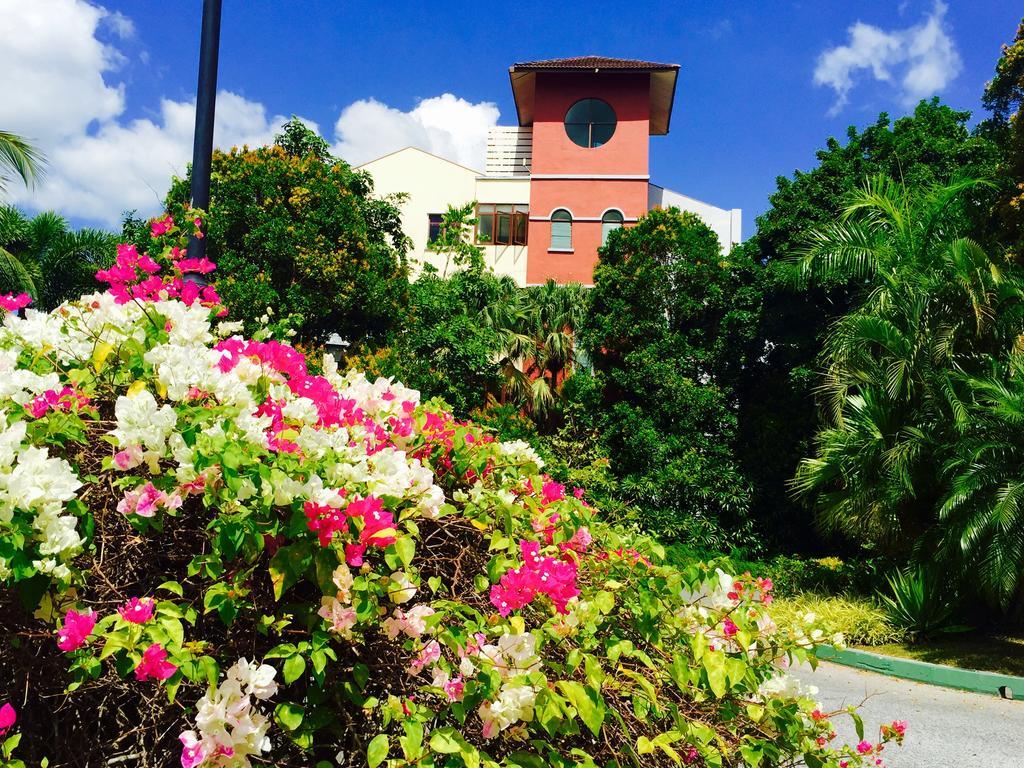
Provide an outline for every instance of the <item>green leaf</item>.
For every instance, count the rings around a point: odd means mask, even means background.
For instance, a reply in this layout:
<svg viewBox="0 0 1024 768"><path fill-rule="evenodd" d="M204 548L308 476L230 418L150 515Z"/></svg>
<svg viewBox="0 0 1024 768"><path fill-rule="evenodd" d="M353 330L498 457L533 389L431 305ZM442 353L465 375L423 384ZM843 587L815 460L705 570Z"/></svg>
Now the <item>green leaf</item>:
<svg viewBox="0 0 1024 768"><path fill-rule="evenodd" d="M367 748L367 759L369 768L377 768L386 758L390 748L389 740L387 734L377 734L370 742Z"/></svg>
<svg viewBox="0 0 1024 768"><path fill-rule="evenodd" d="M280 725L286 730L291 731L297 730L302 723L304 715L304 711L302 707L297 704L289 702L282 702L275 707L275 716Z"/></svg>
<svg viewBox="0 0 1024 768"><path fill-rule="evenodd" d="M411 566L415 553L416 547L415 540L410 536L404 536L397 539L395 542L396 553L403 564L407 567Z"/></svg>
<svg viewBox="0 0 1024 768"><path fill-rule="evenodd" d="M724 695L727 689L726 683L725 666L725 655L720 651L709 651L704 654L703 664L708 680L709 686L716 697L720 698Z"/></svg>
<svg viewBox="0 0 1024 768"><path fill-rule="evenodd" d="M864 741L864 726L863 719L856 712L851 710L849 713L854 723L856 732L859 740Z"/></svg>
<svg viewBox="0 0 1024 768"><path fill-rule="evenodd" d="M761 745L740 745L740 752L746 764L751 768L757 768L761 761L763 756L763 749Z"/></svg>
<svg viewBox="0 0 1024 768"><path fill-rule="evenodd" d="M275 600L280 600L283 593L304 576L313 564L313 555L310 542L301 542L296 544L282 547L276 552L269 565L269 570L274 592Z"/></svg>
<svg viewBox="0 0 1024 768"><path fill-rule="evenodd" d="M462 738L460 734L452 727L444 727L433 731L429 742L431 749L435 752L443 754L454 754L459 752L461 748L459 742Z"/></svg>
<svg viewBox="0 0 1024 768"><path fill-rule="evenodd" d="M296 654L285 660L283 667L283 676L285 683L289 684L300 678L306 669L306 660L302 655Z"/></svg>
<svg viewBox="0 0 1024 768"><path fill-rule="evenodd" d="M170 592L180 597L183 596L183 588L181 584L174 580L170 581L166 581L156 587L157 590L162 590Z"/></svg>
<svg viewBox="0 0 1024 768"><path fill-rule="evenodd" d="M423 749L423 724L415 720L408 719L403 722L403 727L406 735L399 737L400 745L406 760L412 762L418 761L422 755Z"/></svg>
<svg viewBox="0 0 1024 768"><path fill-rule="evenodd" d="M599 735L605 714L605 705L602 697L594 691L575 681L558 681L557 686L570 701L577 711L582 721L595 736Z"/></svg>

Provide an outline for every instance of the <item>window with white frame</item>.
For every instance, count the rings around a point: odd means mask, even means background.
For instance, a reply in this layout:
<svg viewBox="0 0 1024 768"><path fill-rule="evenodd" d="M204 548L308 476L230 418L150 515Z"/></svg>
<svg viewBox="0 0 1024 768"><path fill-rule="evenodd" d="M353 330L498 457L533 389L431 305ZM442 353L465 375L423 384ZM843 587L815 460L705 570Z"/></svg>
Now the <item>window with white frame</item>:
<svg viewBox="0 0 1024 768"><path fill-rule="evenodd" d="M602 246L606 245L609 236L612 231L623 226L624 218L622 213L615 209L610 209L603 214L602 219L602 237L601 242Z"/></svg>
<svg viewBox="0 0 1024 768"><path fill-rule="evenodd" d="M558 209L553 212L551 216L551 239L550 250L572 250L572 215L568 210L562 209Z"/></svg>

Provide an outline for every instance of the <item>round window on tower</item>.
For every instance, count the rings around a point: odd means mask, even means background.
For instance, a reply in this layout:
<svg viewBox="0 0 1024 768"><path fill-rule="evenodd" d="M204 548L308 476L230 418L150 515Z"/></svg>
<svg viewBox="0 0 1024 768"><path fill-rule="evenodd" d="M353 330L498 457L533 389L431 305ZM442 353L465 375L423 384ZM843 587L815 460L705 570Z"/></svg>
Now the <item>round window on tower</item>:
<svg viewBox="0 0 1024 768"><path fill-rule="evenodd" d="M577 145L587 148L599 147L607 143L614 134L617 122L614 110L607 102L596 98L588 98L578 101L570 107L565 118L565 127L568 137Z"/></svg>

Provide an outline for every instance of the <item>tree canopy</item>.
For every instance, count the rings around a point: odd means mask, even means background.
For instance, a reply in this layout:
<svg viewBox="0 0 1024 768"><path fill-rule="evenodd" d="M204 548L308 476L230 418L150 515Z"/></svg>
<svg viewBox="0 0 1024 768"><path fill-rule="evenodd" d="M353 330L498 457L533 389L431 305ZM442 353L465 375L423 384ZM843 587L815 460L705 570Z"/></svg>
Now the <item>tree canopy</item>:
<svg viewBox="0 0 1024 768"><path fill-rule="evenodd" d="M217 286L250 332L269 307L280 316L293 316L299 341L322 341L334 331L351 342L383 337L397 322L407 297L406 237L401 230L397 200L374 198L371 177L324 153L324 140L294 119L273 146L213 152L208 233L208 255L218 263L223 275ZM190 196L190 177L174 180L166 202L172 215L184 215Z"/></svg>

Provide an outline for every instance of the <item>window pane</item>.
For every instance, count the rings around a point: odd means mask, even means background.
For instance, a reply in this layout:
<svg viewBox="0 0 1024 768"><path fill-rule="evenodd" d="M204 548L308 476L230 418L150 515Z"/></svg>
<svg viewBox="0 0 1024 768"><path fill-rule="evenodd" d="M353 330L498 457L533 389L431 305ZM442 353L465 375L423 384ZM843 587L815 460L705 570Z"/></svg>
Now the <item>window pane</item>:
<svg viewBox="0 0 1024 768"><path fill-rule="evenodd" d="M527 239L528 217L526 212L518 212L514 215L513 224L513 243L519 245L527 245Z"/></svg>
<svg viewBox="0 0 1024 768"><path fill-rule="evenodd" d="M572 245L571 240L571 221L557 221L553 220L551 224L551 249L571 249Z"/></svg>
<svg viewBox="0 0 1024 768"><path fill-rule="evenodd" d="M620 228L623 224L616 222L604 222L602 225L602 245L606 245L610 233L616 229Z"/></svg>
<svg viewBox="0 0 1024 768"><path fill-rule="evenodd" d="M498 244L511 244L511 213L499 213L497 216L497 231L495 241Z"/></svg>
<svg viewBox="0 0 1024 768"><path fill-rule="evenodd" d="M552 213L551 220L554 221L560 221L571 222L571 214L567 210L563 209L558 209Z"/></svg>
<svg viewBox="0 0 1024 768"><path fill-rule="evenodd" d="M428 244L432 244L436 241L440 234L442 219L442 214L428 214Z"/></svg>
<svg viewBox="0 0 1024 768"><path fill-rule="evenodd" d="M494 214L483 214L479 216L477 228L477 241L483 243L489 243L493 241Z"/></svg>

